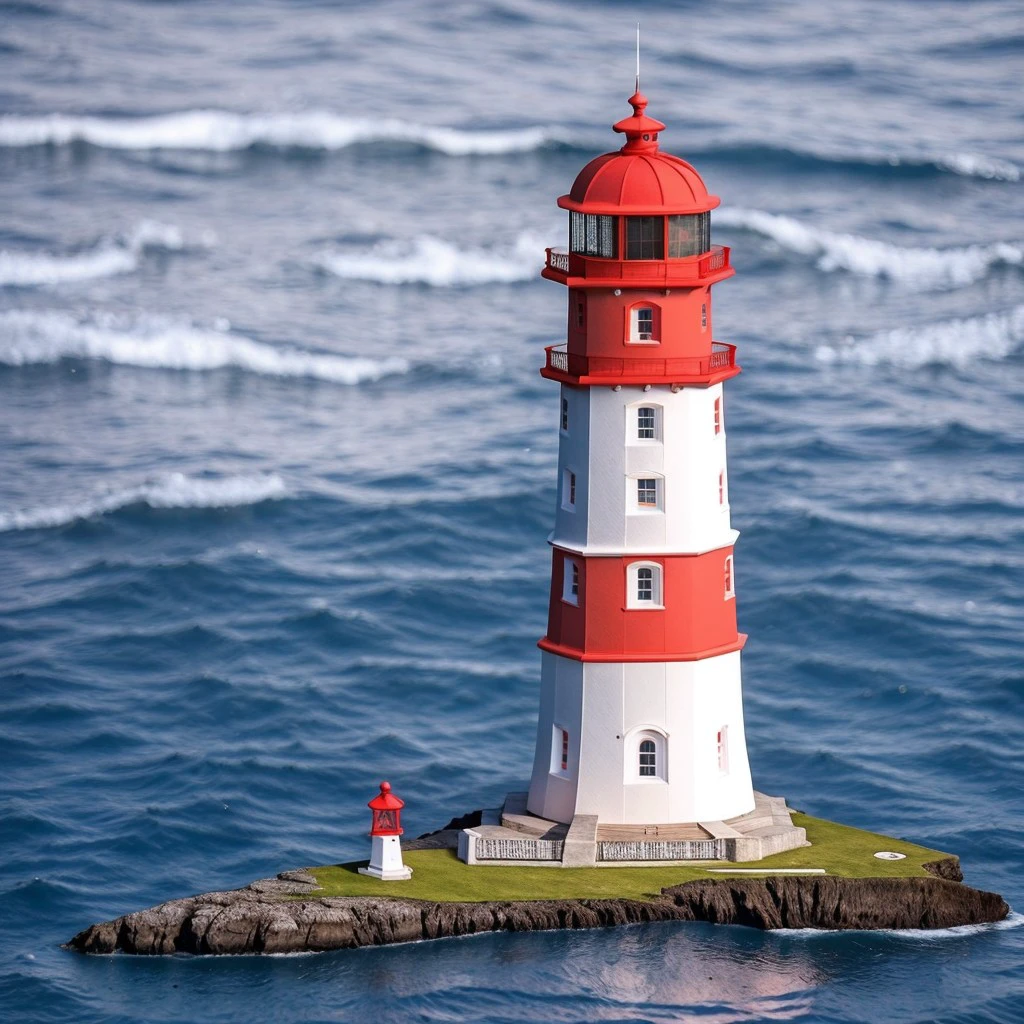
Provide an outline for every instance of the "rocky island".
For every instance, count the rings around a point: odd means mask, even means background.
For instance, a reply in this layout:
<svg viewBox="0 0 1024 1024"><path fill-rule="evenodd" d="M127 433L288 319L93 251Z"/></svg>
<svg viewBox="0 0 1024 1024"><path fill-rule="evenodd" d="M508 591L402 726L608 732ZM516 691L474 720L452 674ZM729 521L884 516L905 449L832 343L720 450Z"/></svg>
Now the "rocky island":
<svg viewBox="0 0 1024 1024"><path fill-rule="evenodd" d="M461 829L480 823L480 811L450 822L446 828L405 844L414 875L410 882L384 882L358 874L358 863L285 872L238 889L177 899L89 927L67 942L67 948L86 953L175 954L287 953L332 950L491 932L589 928L668 920L746 925L766 929L933 929L1000 921L1010 910L1000 895L964 886L958 858L910 843L796 814L812 845L770 858L754 867L715 864L585 868L472 868L458 861L454 851ZM895 861L874 859L878 850L904 855Z"/></svg>

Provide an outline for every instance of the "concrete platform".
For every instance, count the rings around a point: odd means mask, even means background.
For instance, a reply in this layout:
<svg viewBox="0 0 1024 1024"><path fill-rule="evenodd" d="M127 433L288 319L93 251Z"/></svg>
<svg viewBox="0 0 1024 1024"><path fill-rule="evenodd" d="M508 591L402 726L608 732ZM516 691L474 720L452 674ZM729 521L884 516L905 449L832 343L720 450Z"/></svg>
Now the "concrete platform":
<svg viewBox="0 0 1024 1024"><path fill-rule="evenodd" d="M614 866L646 866L670 863L754 862L771 855L807 845L805 829L794 825L784 798L755 793L755 809L744 815L724 821L638 825L602 824L595 816L577 815L569 825L541 818L526 811L526 793L509 793L500 814L501 825L486 823L459 833L458 856L468 864L561 867Z"/></svg>

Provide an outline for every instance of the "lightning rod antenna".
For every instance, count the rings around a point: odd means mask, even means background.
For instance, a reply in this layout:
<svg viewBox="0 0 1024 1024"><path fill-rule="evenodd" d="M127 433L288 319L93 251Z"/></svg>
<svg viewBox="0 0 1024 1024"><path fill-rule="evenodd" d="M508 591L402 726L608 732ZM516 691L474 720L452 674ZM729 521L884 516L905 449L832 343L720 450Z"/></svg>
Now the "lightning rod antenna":
<svg viewBox="0 0 1024 1024"><path fill-rule="evenodd" d="M640 23L637 21L636 30L636 71L635 88L636 92L639 92L640 86Z"/></svg>

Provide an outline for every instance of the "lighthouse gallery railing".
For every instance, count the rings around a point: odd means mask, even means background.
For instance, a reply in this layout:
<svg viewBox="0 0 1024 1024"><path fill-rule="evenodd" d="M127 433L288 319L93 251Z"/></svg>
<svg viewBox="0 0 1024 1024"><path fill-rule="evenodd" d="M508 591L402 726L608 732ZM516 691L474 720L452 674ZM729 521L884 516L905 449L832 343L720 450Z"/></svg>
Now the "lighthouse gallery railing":
<svg viewBox="0 0 1024 1024"><path fill-rule="evenodd" d="M565 248L555 247L546 249L546 268L560 274L592 280L623 281L656 281L662 284L680 284L699 281L730 267L730 247L713 245L709 251L700 257L664 260L627 260L602 258L567 252Z"/></svg>
<svg viewBox="0 0 1024 1024"><path fill-rule="evenodd" d="M584 356L568 353L564 344L546 347L548 369L575 377L631 377L647 375L654 377L702 377L735 366L735 346L714 341L710 356L659 359L594 356Z"/></svg>

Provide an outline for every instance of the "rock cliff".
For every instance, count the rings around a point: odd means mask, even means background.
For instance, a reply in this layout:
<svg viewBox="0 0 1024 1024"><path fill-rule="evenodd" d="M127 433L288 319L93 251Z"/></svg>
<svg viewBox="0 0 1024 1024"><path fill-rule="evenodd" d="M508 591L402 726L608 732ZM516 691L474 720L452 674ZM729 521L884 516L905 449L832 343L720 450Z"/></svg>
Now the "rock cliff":
<svg viewBox="0 0 1024 1024"><path fill-rule="evenodd" d="M275 953L330 950L490 932L604 927L642 922L673 920L745 925L761 928L877 929L938 928L999 921L1010 912L1002 897L960 884L958 863L953 859L928 866L938 878L846 878L831 876L795 876L692 881L666 889L653 901L594 899L467 903L422 901L385 897L296 898L313 893L316 880L302 872L288 872L240 890L213 893L175 900L85 929L67 944L69 948L88 953L167 954L181 952L197 954Z"/></svg>

